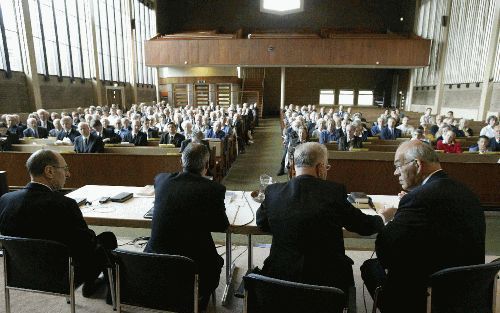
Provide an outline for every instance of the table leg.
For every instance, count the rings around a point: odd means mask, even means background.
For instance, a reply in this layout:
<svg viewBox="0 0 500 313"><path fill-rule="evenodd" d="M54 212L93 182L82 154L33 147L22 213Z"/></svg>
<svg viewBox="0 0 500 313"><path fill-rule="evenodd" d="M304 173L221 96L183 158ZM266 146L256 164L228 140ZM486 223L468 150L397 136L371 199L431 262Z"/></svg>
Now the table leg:
<svg viewBox="0 0 500 313"><path fill-rule="evenodd" d="M248 255L248 270L246 271L252 271L253 269L253 250L252 239L252 235L250 234L248 234L248 247L247 251Z"/></svg>
<svg viewBox="0 0 500 313"><path fill-rule="evenodd" d="M229 294L229 290L232 282L233 274L235 267L236 266L232 264L232 245L231 234L230 232L226 232L226 262L225 260L226 268L226 282L224 290L222 297L222 305L226 305L228 299L227 298Z"/></svg>

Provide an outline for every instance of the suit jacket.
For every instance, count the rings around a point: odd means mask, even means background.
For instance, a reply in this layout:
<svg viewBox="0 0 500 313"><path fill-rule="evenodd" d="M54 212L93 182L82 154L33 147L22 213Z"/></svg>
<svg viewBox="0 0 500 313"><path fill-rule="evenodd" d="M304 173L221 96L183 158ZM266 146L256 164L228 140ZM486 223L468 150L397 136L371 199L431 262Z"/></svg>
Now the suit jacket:
<svg viewBox="0 0 500 313"><path fill-rule="evenodd" d="M147 135L141 131L139 131L134 138L132 132L127 132L123 138L122 142L127 142L132 143L136 146L146 146L148 145L147 140Z"/></svg>
<svg viewBox="0 0 500 313"><path fill-rule="evenodd" d="M302 175L293 178L287 183L279 183L270 185L266 188L264 201L257 212L257 225L261 230L271 233L273 237L270 255L264 262L263 273L272 277L298 282L313 284L339 287L345 290L354 284L352 270L352 261L345 254L343 235L342 227L363 235L370 235L379 231L383 226L382 217L365 215L348 202L345 187L339 184L307 175ZM312 242L327 242L320 250Z"/></svg>
<svg viewBox="0 0 500 313"><path fill-rule="evenodd" d="M8 131L13 134L17 134L19 138L22 138L23 136L23 132L25 128L19 125L14 125L10 127L9 126Z"/></svg>
<svg viewBox="0 0 500 313"><path fill-rule="evenodd" d="M102 138L102 140L110 138L109 143L117 143L121 142L122 138L111 129L105 128L103 128L102 133L100 133L98 137ZM97 132L93 131L92 133L96 135L97 135Z"/></svg>
<svg viewBox="0 0 500 313"><path fill-rule="evenodd" d="M484 263L485 249L485 225L484 214L477 196L464 185L449 178L443 170L432 175L424 185L419 186L404 196L400 201L398 210L394 218L378 235L376 241L376 250L378 259L384 268L388 270L386 283L383 287L384 291L382 301L388 312L414 312L425 312L427 279L429 275L439 270L450 267Z"/></svg>
<svg viewBox="0 0 500 313"><path fill-rule="evenodd" d="M362 138L357 136L354 136L348 143L347 140L347 136L343 136L339 138L338 145L338 150L341 151L349 151L351 147L352 148L362 148Z"/></svg>
<svg viewBox="0 0 500 313"><path fill-rule="evenodd" d="M491 151L497 152L500 151L500 141L497 142L495 138L496 137L494 137L490 139L490 144L489 144Z"/></svg>
<svg viewBox="0 0 500 313"><path fill-rule="evenodd" d="M181 147L182 141L186 140L185 139L184 135L177 133L172 137L169 133L163 133L160 140L160 144L174 144L176 148L177 147Z"/></svg>
<svg viewBox="0 0 500 313"><path fill-rule="evenodd" d="M226 133L225 132L221 130L217 132L216 132L211 128L205 132L205 138L217 138L222 140L226 137Z"/></svg>
<svg viewBox="0 0 500 313"><path fill-rule="evenodd" d="M384 127L381 132L380 135L380 139L387 140L393 140L397 138L400 138L402 134L401 130L397 128L393 128L393 132L391 135L391 132L388 127Z"/></svg>
<svg viewBox="0 0 500 313"><path fill-rule="evenodd" d="M159 133L158 129L154 127L150 127L147 132L148 139L149 138L159 138Z"/></svg>
<svg viewBox="0 0 500 313"><path fill-rule="evenodd" d="M89 136L88 141L86 146L84 143L84 138L83 136L79 136L75 138L74 147L74 151L78 153L103 153L104 151L104 144L101 137L100 137L93 133L92 132Z"/></svg>
<svg viewBox="0 0 500 313"><path fill-rule="evenodd" d="M380 129L378 124L376 125L374 125L371 129L371 134L372 136L376 136L380 134L383 128L381 129Z"/></svg>
<svg viewBox="0 0 500 313"><path fill-rule="evenodd" d="M34 130L30 128L25 129L23 132L23 136L26 137L43 138L47 138L48 136L48 130L45 128L41 127L37 127L36 131L36 135Z"/></svg>
<svg viewBox="0 0 500 313"><path fill-rule="evenodd" d="M225 231L229 224L225 211L224 201L226 188L221 184L207 179L198 174L186 172L179 173L160 173L155 178L155 196L154 209L151 232L151 237L146 247L145 252L176 254L186 256L194 260L197 265L201 277L200 282L205 277L213 275L219 272L224 262L217 252L211 235L212 231L221 232Z"/></svg>
<svg viewBox="0 0 500 313"><path fill-rule="evenodd" d="M42 126L42 125L41 121L38 121L37 123L39 127L43 127L47 129L47 131L49 131L55 128L52 122L48 120L48 122L47 120L45 126Z"/></svg>
<svg viewBox="0 0 500 313"><path fill-rule="evenodd" d="M61 192L54 192L49 188L43 185L35 183L29 183L25 188L5 194L0 199L0 233L4 235L40 239L46 239L56 241L67 245L77 265L77 271L84 268L93 262L97 243L95 232L89 229L75 200L65 197Z"/></svg>
<svg viewBox="0 0 500 313"><path fill-rule="evenodd" d="M60 132L57 137L58 140L62 140L66 137L67 137L72 141L70 142L74 143L76 137L80 136L81 134L76 130L72 128L69 134L63 129Z"/></svg>

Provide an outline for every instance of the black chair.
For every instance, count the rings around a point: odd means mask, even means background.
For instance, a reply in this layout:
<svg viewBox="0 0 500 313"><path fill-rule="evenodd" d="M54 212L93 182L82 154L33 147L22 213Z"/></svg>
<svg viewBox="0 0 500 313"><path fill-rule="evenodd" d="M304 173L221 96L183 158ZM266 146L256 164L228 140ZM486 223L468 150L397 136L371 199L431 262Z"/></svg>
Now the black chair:
<svg viewBox="0 0 500 313"><path fill-rule="evenodd" d="M10 313L10 296L9 292L11 289L57 295L65 297L71 305L71 312L75 313L75 289L78 287L75 281L74 266L67 247L57 242L47 240L0 236L0 241L4 258L4 273L6 313Z"/></svg>
<svg viewBox="0 0 500 313"><path fill-rule="evenodd" d="M318 286L299 283L276 279L256 274L250 274L243 277L245 289L244 313L274 313L278 312L297 313L338 313L347 311L346 304L346 298L344 292L338 288L322 286Z"/></svg>
<svg viewBox="0 0 500 313"><path fill-rule="evenodd" d="M477 265L455 267L441 270L431 275L428 288L427 309L427 313L466 313L470 312L481 313L490 313L495 311L496 286L500 267L500 259L496 259L490 263Z"/></svg>
<svg viewBox="0 0 500 313"><path fill-rule="evenodd" d="M4 171L0 171L0 196L1 196L6 193L9 192L9 189L7 181L7 173Z"/></svg>
<svg viewBox="0 0 500 313"><path fill-rule="evenodd" d="M116 299L118 313L124 305L159 310L179 312L199 312L198 281L197 267L193 260L184 256L125 251L117 249L113 253L116 259Z"/></svg>

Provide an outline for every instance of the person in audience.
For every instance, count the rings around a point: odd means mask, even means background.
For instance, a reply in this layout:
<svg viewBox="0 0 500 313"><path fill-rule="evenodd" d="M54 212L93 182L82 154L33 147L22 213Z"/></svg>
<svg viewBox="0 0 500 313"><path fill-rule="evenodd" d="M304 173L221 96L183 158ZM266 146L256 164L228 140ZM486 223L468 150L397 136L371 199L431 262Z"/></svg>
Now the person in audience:
<svg viewBox="0 0 500 313"><path fill-rule="evenodd" d="M107 280L107 274L106 265L109 264L110 251L118 247L115 235L109 231L96 236L93 230L89 229L76 202L59 191L63 188L66 180L70 175L68 166L61 154L55 151L45 149L36 151L28 159L26 164L31 180L24 188L3 195L0 199L0 231L1 235L51 240L67 245L75 266L75 282L84 282L82 292L84 297L89 297L94 294L99 286L99 275L102 271ZM108 291L108 299L110 304L111 297Z"/></svg>
<svg viewBox="0 0 500 313"><path fill-rule="evenodd" d="M38 125L38 126L42 127L46 129L50 132L50 130L54 129L53 121L52 123L49 119L49 112L43 109L40 109L36 111L39 118Z"/></svg>
<svg viewBox="0 0 500 313"><path fill-rule="evenodd" d="M223 141L226 136L226 134L223 130L222 132L221 122L217 121L213 123L213 127L209 129L205 132L205 138L217 138Z"/></svg>
<svg viewBox="0 0 500 313"><path fill-rule="evenodd" d="M441 126L437 132L435 133L436 141L443 140L446 134L450 131L452 131L452 130L451 126L445 123L442 123Z"/></svg>
<svg viewBox="0 0 500 313"><path fill-rule="evenodd" d="M209 152L205 145L191 142L182 153L182 163L183 171L179 173L160 173L155 178L155 198L151 232L151 237L144 251L151 253L160 253L182 255L193 259L197 266L199 279L200 308L205 308L212 293L217 287L219 282L221 269L224 263L223 258L218 254L210 232L225 232L229 224L225 211L225 206L224 202L226 189L223 185L205 178L209 163Z"/></svg>
<svg viewBox="0 0 500 313"><path fill-rule="evenodd" d="M340 137L342 132L340 128L338 129L336 128L335 121L331 119L328 119L326 129L322 130L322 131L319 138L319 143L324 144L325 144L338 141Z"/></svg>
<svg viewBox="0 0 500 313"><path fill-rule="evenodd" d="M167 130L169 131L161 135L160 144L172 144L176 147L181 147L181 143L185 140L185 138L182 134L178 133L177 132L177 127L175 123L171 122L167 124Z"/></svg>
<svg viewBox="0 0 500 313"><path fill-rule="evenodd" d="M57 137L59 133L63 130L60 120L60 119L57 118L53 120L53 122L54 128L49 131L49 137Z"/></svg>
<svg viewBox="0 0 500 313"><path fill-rule="evenodd" d="M463 118L461 119L460 119L458 128L457 133L457 137L469 137L473 136L473 131L469 126L469 120L464 118Z"/></svg>
<svg viewBox="0 0 500 313"><path fill-rule="evenodd" d="M410 117L406 116L402 118L402 123L395 128L399 129L401 132L401 136L404 137L411 137L412 134L414 130L414 127L408 124L409 120L409 118Z"/></svg>
<svg viewBox="0 0 500 313"><path fill-rule="evenodd" d="M19 137L17 138L22 138L23 136L23 132L24 128L18 124L19 122L17 116L18 115L11 114L7 115L5 119L6 121L6 126L10 134L15 134Z"/></svg>
<svg viewBox="0 0 500 313"><path fill-rule="evenodd" d="M484 135L490 138L491 138L495 137L495 133L494 128L498 123L498 117L493 115L492 115L487 118L487 126L483 127L480 132L481 137L483 135Z"/></svg>
<svg viewBox="0 0 500 313"><path fill-rule="evenodd" d="M159 132L157 128L153 126L152 128L151 124L151 120L148 118L147 117L143 117L141 120L142 122L142 126L141 131L145 133L146 134L148 139L153 138L159 138Z"/></svg>
<svg viewBox="0 0 500 313"><path fill-rule="evenodd" d="M404 191L397 208L385 208L380 211L384 217L394 216L378 234L375 244L377 258L365 261L361 268L362 277L372 297L377 286L382 287L378 297L378 307L382 313L420 313L426 311L427 289L429 276L439 270L451 267L484 263L485 251L485 223L484 214L478 198L468 187L450 178L441 168L437 155L430 145L417 141L408 141L401 144L397 149L394 160L395 173Z"/></svg>
<svg viewBox="0 0 500 313"><path fill-rule="evenodd" d="M186 139L191 139L193 135L193 126L191 121L189 120L184 120L182 123L183 132L182 133Z"/></svg>
<svg viewBox="0 0 500 313"><path fill-rule="evenodd" d="M453 131L449 130L451 131L447 131L443 138L445 139L441 140L437 141L436 149L438 150L442 150L446 153L462 153L462 149L460 143L455 141L456 137L456 135Z"/></svg>
<svg viewBox="0 0 500 313"><path fill-rule="evenodd" d="M288 182L269 185L265 191L265 198L255 215L258 228L273 235L270 256L265 260L261 274L280 279L303 283L337 287L347 292L354 283L352 267L353 261L346 256L342 232L342 228L364 235L375 234L383 228L383 219L379 216L366 215L348 203L345 186L326 180L329 167L326 147L320 143L308 142L295 147L294 160L296 175ZM329 242L321 249L316 248L311 242Z"/></svg>
<svg viewBox="0 0 500 313"><path fill-rule="evenodd" d="M61 117L61 115L59 113L55 112L51 112L50 115L50 119L52 122L56 119L60 119Z"/></svg>
<svg viewBox="0 0 500 313"><path fill-rule="evenodd" d="M73 128L72 122L72 118L68 116L64 116L61 120L62 128L63 128L59 133L57 137L57 139L63 141L67 138L66 140L68 140L72 143L74 143L75 138L81 135L80 134L75 128Z"/></svg>
<svg viewBox="0 0 500 313"><path fill-rule="evenodd" d="M245 148L246 143L245 141L245 137L242 118L240 113L235 113L233 116L233 125L234 133L236 136L238 147L238 153L241 154L245 153L246 149ZM283 166L284 164L284 159L283 161ZM285 173L283 172L282 176Z"/></svg>
<svg viewBox="0 0 500 313"><path fill-rule="evenodd" d="M446 118L453 119L454 119L454 112L452 111L448 111L446 114Z"/></svg>
<svg viewBox="0 0 500 313"><path fill-rule="evenodd" d="M469 152L477 152L480 154L485 154L485 153L490 151L489 142L490 142L490 138L487 138L489 137L482 135L484 136L479 136L477 144L470 147L469 148Z"/></svg>
<svg viewBox="0 0 500 313"><path fill-rule="evenodd" d="M141 123L140 120L134 119L132 122L132 131L126 133L122 141L123 142L128 142L133 144L136 146L146 146L148 145L147 140L147 136L144 132L140 131L141 127Z"/></svg>
<svg viewBox="0 0 500 313"><path fill-rule="evenodd" d="M433 116L431 115L432 111L432 108L428 107L425 112L420 118L420 124L424 124L422 123L433 125L435 124L435 120Z"/></svg>
<svg viewBox="0 0 500 313"><path fill-rule="evenodd" d="M396 122L392 117L387 120L387 126L383 128L380 134L380 139L385 140L394 140L401 137L401 130L397 128L395 128Z"/></svg>
<svg viewBox="0 0 500 313"><path fill-rule="evenodd" d="M195 131L192 133L192 137L183 141L182 140L180 152L182 153L185 149L190 143L197 143L205 145L209 151L211 150L210 148L209 141L204 139L205 138L203 132L199 131Z"/></svg>
<svg viewBox="0 0 500 313"><path fill-rule="evenodd" d="M288 170L290 169L292 164L293 164L293 158L294 152L297 146L304 143L308 141L308 135L307 130L305 126L300 126L297 131L298 135L298 137L291 140L288 147L287 156L287 160L285 166Z"/></svg>
<svg viewBox="0 0 500 313"><path fill-rule="evenodd" d="M444 121L445 117L442 115L440 115L436 117L436 124L432 125L430 129L431 134L436 137L438 137L440 136L435 134L439 131L439 129L445 124Z"/></svg>
<svg viewBox="0 0 500 313"><path fill-rule="evenodd" d="M494 129L495 133L495 135L494 137L490 139L490 143L489 143L491 151L496 152L500 151L500 125L496 125Z"/></svg>
<svg viewBox="0 0 500 313"><path fill-rule="evenodd" d="M377 117L377 125L374 125L371 129L371 135L374 136L379 136L379 135L382 131L384 128L385 123L385 119L383 117L379 117L378 119Z"/></svg>
<svg viewBox="0 0 500 313"><path fill-rule="evenodd" d="M80 122L78 125L78 130L81 135L75 138L74 145L74 151L77 153L104 153L104 144L102 138L94 133L91 133L89 124L86 122Z"/></svg>
<svg viewBox="0 0 500 313"><path fill-rule="evenodd" d="M426 143L430 144L430 142L426 137L424 134L424 131L421 129L414 129L412 133L411 141L412 140L419 140Z"/></svg>
<svg viewBox="0 0 500 313"><path fill-rule="evenodd" d="M114 130L115 134L119 136L121 139L122 142L123 140L127 134L127 133L131 132L128 129L124 128L122 123L121 120L122 119L116 119L114 125Z"/></svg>
<svg viewBox="0 0 500 313"><path fill-rule="evenodd" d="M344 135L339 138L338 143L338 150L341 151L349 151L355 148L362 148L362 137L357 136L355 135L356 129L356 127L351 124L347 124L349 125L346 125L346 129Z"/></svg>
<svg viewBox="0 0 500 313"><path fill-rule="evenodd" d="M121 142L121 139L119 135L118 135L108 128L104 128L99 119L93 119L89 124L94 134L102 139L103 143L112 143L112 144Z"/></svg>
<svg viewBox="0 0 500 313"><path fill-rule="evenodd" d="M232 125L232 117L228 116L224 116L223 119L223 125L222 129L225 133L227 137L228 136L232 135L234 130L233 129L231 125ZM255 123L257 123L258 118L254 114L255 118Z"/></svg>
<svg viewBox="0 0 500 313"><path fill-rule="evenodd" d="M19 138L17 134L15 133L10 133L10 132L6 126L2 123L0 123L0 151L11 151L12 149L12 144L19 144Z"/></svg>
<svg viewBox="0 0 500 313"><path fill-rule="evenodd" d="M23 132L23 137L43 138L47 138L48 136L48 132L46 128L42 127L38 127L37 120L32 117L27 119L27 128Z"/></svg>
<svg viewBox="0 0 500 313"><path fill-rule="evenodd" d="M326 122L323 118L319 118L316 122L316 126L315 127L309 135L310 135L310 138L314 138L320 140L322 131L324 131L326 128L327 123Z"/></svg>

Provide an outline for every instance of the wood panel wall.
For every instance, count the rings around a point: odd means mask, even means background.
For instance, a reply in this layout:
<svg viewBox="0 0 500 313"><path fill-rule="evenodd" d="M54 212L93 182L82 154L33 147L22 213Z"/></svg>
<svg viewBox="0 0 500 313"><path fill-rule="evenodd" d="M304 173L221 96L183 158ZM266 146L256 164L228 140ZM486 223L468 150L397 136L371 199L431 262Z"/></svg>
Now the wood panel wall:
<svg viewBox="0 0 500 313"><path fill-rule="evenodd" d="M147 66L186 66L227 65L296 66L308 65L315 66L358 66L386 68L391 67L407 68L427 66L429 61L429 55L431 39L411 38L346 38L324 39L242 39L220 40L168 40L154 39L145 42L145 58Z"/></svg>

